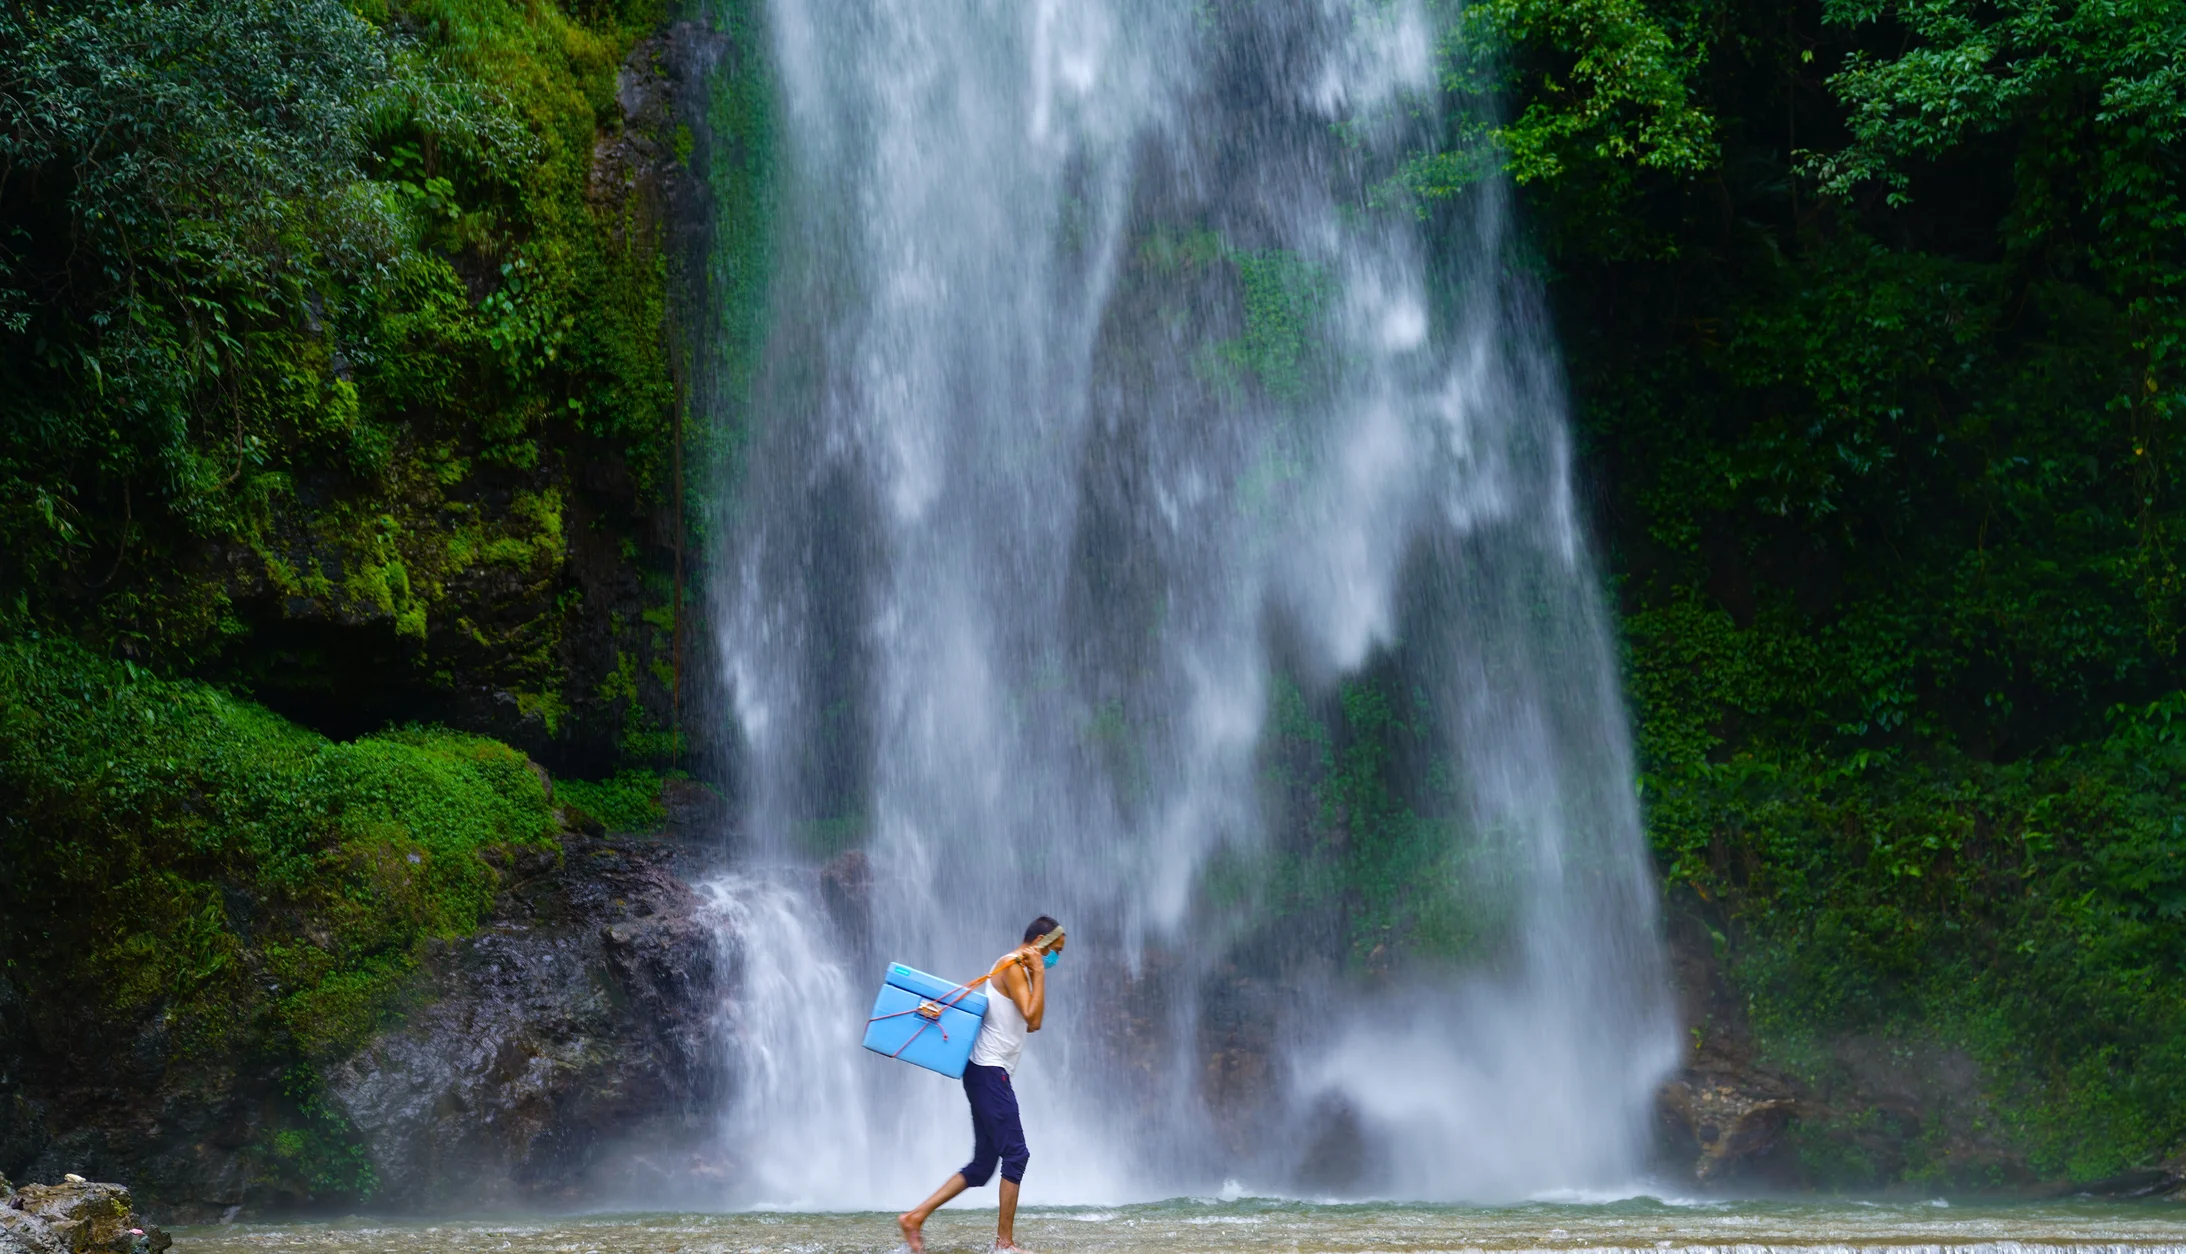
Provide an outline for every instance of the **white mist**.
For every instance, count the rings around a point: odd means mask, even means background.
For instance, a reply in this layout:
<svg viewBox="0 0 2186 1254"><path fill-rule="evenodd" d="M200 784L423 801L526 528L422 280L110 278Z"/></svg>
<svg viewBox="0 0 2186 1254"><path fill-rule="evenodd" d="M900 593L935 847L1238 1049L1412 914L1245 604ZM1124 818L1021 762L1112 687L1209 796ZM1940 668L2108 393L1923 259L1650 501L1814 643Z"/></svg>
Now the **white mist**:
<svg viewBox="0 0 2186 1254"><path fill-rule="evenodd" d="M1626 729L1603 612L1574 508L1559 374L1526 286L1508 271L1501 188L1474 188L1434 275L1421 222L1365 200L1433 95L1435 29L1418 5L1363 0L1206 7L1162 0L773 0L769 14L782 117L774 306L715 600L746 789L738 872L712 886L743 991L730 1013L732 1204L836 1209L908 1207L969 1155L968 1113L954 1083L859 1050L866 1005L886 960L965 978L984 970L1035 913L1063 918L1073 939L1019 1078L1032 1154L1027 1202L1104 1202L1217 1191L1225 1182L1422 1199L1495 1199L1629 1184L1641 1167L1653 1089L1676 1059ZM1499 939L1474 959L1359 975L1337 948L1282 970L1249 1079L1216 1092L1207 1001L1272 933L1254 903L1217 902L1204 877L1218 857L1246 865L1272 846L1262 754L1280 676L1325 688L1389 648L1402 649L1448 742L1466 899L1494 903ZM1292 345L1238 304L1245 265L1308 276L1310 324Z"/></svg>

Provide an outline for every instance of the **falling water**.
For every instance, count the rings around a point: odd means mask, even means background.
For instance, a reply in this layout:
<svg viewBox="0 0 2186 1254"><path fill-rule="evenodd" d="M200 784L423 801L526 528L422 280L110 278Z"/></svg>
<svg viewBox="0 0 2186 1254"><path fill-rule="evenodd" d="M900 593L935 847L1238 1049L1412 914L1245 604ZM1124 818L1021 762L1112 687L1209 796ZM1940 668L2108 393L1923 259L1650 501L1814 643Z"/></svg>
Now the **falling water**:
<svg viewBox="0 0 2186 1254"><path fill-rule="evenodd" d="M766 17L780 126L768 336L749 401L715 594L743 808L737 877L714 885L743 992L728 1013L736 1095L724 1120L739 1205L906 1206L958 1166L970 1147L963 1097L948 1080L859 1051L865 1003L889 959L964 979L985 969L1036 913L1060 916L1072 939L1018 1078L1033 1155L1029 1201L1108 1201L1221 1190L1482 1199L1629 1186L1641 1169L1651 1092L1674 1058L1625 727L1599 598L1575 507L1558 374L1526 281L1509 267L1502 188L1484 182L1430 222L1378 192L1434 107L1436 30L1421 5L1369 0L1207 5L1140 0L773 0ZM1412 808L1377 828L1338 780L1330 713L1410 735ZM1392 879L1376 897L1339 875Z"/></svg>

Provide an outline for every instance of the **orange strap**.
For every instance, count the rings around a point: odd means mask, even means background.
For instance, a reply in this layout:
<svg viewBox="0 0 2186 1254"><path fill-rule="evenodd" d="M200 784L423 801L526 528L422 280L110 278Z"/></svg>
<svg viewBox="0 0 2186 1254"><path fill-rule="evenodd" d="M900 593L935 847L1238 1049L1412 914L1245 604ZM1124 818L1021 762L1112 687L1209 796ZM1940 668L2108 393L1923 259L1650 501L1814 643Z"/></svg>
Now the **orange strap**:
<svg viewBox="0 0 2186 1254"><path fill-rule="evenodd" d="M910 1014L921 1014L929 1005L954 1007L977 986L990 982L1005 964L1013 960L1013 955L1002 957L987 974L957 987L944 1004L925 999L913 1009L868 1018L868 1026L879 1021ZM927 1022L919 1026L890 1057L896 1058L930 1026L939 1029L945 1042L950 1039L945 1028L939 1027L940 1019L938 1012L927 1018Z"/></svg>

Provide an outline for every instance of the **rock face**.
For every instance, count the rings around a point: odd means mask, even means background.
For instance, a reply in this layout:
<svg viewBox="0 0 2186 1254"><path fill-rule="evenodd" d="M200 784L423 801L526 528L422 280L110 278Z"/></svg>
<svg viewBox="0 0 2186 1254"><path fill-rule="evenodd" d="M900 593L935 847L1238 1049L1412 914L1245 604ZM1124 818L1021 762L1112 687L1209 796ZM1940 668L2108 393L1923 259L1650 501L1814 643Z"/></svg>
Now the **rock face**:
<svg viewBox="0 0 2186 1254"><path fill-rule="evenodd" d="M522 438L526 463L479 453L498 419L461 403L402 412L386 492L338 472L300 462L289 490L268 510L263 534L205 544L197 566L249 629L249 646L228 649L216 678L241 683L283 715L339 738L414 720L493 735L562 772L590 777L668 755L660 748L680 709L712 691L704 674L704 597L673 604L667 592L704 557L688 544L662 434L610 436L566 419L532 424ZM670 413L672 380L679 328L717 325L703 304L712 213L705 131L713 68L738 52L729 35L707 22L670 22L635 44L615 80L617 108L601 111L583 192L591 222L573 219L556 230L601 233L584 272L603 266L619 276L578 290L613 293L621 308L605 341L587 345L606 365L580 367L570 386L610 388ZM499 285L485 250L455 265L475 303ZM664 295L670 315L639 311ZM451 554L500 551L504 556L457 560Z"/></svg>
<svg viewBox="0 0 2186 1254"><path fill-rule="evenodd" d="M1688 1044L1683 1067L1658 1095L1660 1169L1703 1186L1791 1185L1800 1172L1795 1154L1787 1152L1784 1131L1805 1107L1806 1096L1786 1075L1760 1064L1742 1003L1726 980L1716 957L1716 936L1696 912L1672 910L1669 923L1671 970Z"/></svg>
<svg viewBox="0 0 2186 1254"><path fill-rule="evenodd" d="M723 1073L712 1028L727 987L714 923L678 871L698 856L679 843L571 838L557 855L534 851L503 867L504 885L489 919L474 936L433 946L389 1023L347 1059L321 1064L316 1128L347 1162L367 1164L376 1184L365 1204L375 1212L565 1204L581 1199L668 1197L668 1184L705 1178L712 1169L705 1155ZM94 1066L73 1042L65 1007L29 1007L0 982L0 1171L51 1180L70 1172L130 1181L148 1212L181 1223L357 1204L353 1193L305 1194L273 1182L291 1179L298 1115L288 1058L168 1056L152 1020L122 1066Z"/></svg>
<svg viewBox="0 0 2186 1254"><path fill-rule="evenodd" d="M0 1201L0 1254L158 1254L171 1246L171 1238L136 1215L129 1190L118 1184L88 1182L72 1174L60 1185L25 1185Z"/></svg>
<svg viewBox="0 0 2186 1254"><path fill-rule="evenodd" d="M242 1201L252 1174L251 1147L271 1136L269 1118L280 1095L280 1067L246 1056L170 1056L161 1016L155 1011L139 1024L122 1050L83 1048L90 1026L61 998L33 1003L0 977L0 1169L19 1178L53 1180L73 1172L132 1182L141 1200L163 1215L176 1200L201 1216L199 1200L223 1199L212 1213Z"/></svg>
<svg viewBox="0 0 2186 1254"><path fill-rule="evenodd" d="M1744 1000L1727 980L1720 957L1726 939L1711 926L1700 903L1672 900L1667 920L1670 959L1688 1043L1684 1064L1658 1096L1658 1172L1697 1187L1735 1192L1822 1188L1887 1191L1908 1177L1919 1178L1919 1194L2055 1195L2021 1152L2001 1138L1976 1061L1962 1051L1933 1041L1846 1034L1819 1040L1798 1074L1769 1064L1748 1023ZM2118 1197L2169 1194L2186 1187L2186 1161L2061 1191Z"/></svg>
<svg viewBox="0 0 2186 1254"><path fill-rule="evenodd" d="M584 842L570 846L558 866L542 857L521 868L486 929L431 956L419 1009L326 1074L328 1095L359 1133L377 1179L373 1209L416 1210L569 1204L602 1192L657 1194L709 1169L705 1156L721 1070L713 1027L723 990L714 929L698 900L657 850ZM655 1169L656 1190L626 1176L635 1158Z"/></svg>

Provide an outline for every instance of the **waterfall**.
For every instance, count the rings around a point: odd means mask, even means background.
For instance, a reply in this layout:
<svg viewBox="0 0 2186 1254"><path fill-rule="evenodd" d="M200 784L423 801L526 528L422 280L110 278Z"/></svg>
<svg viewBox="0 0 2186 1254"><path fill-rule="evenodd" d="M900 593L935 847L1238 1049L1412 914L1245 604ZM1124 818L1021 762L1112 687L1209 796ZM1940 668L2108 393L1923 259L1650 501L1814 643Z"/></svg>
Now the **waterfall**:
<svg viewBox="0 0 2186 1254"><path fill-rule="evenodd" d="M735 875L712 886L743 988L728 1020L734 1095L724 1119L737 1205L905 1208L964 1161L971 1139L963 1096L951 1081L859 1051L865 1005L890 959L961 979L982 972L1038 913L1062 918L1072 939L1018 1076L1032 1156L1029 1202L1112 1201L1232 1189L1477 1200L1628 1186L1642 1169L1653 1091L1676 1057L1614 656L1574 497L1558 369L1528 280L1511 266L1504 188L1484 182L1430 221L1378 190L1432 117L1438 36L1426 7L1397 0L1283 0L1217 6L1148 0L771 0L764 17L778 122L766 343L735 407L744 449L724 507L713 597L741 811ZM1357 786L1377 734L1402 737L1401 807Z"/></svg>

